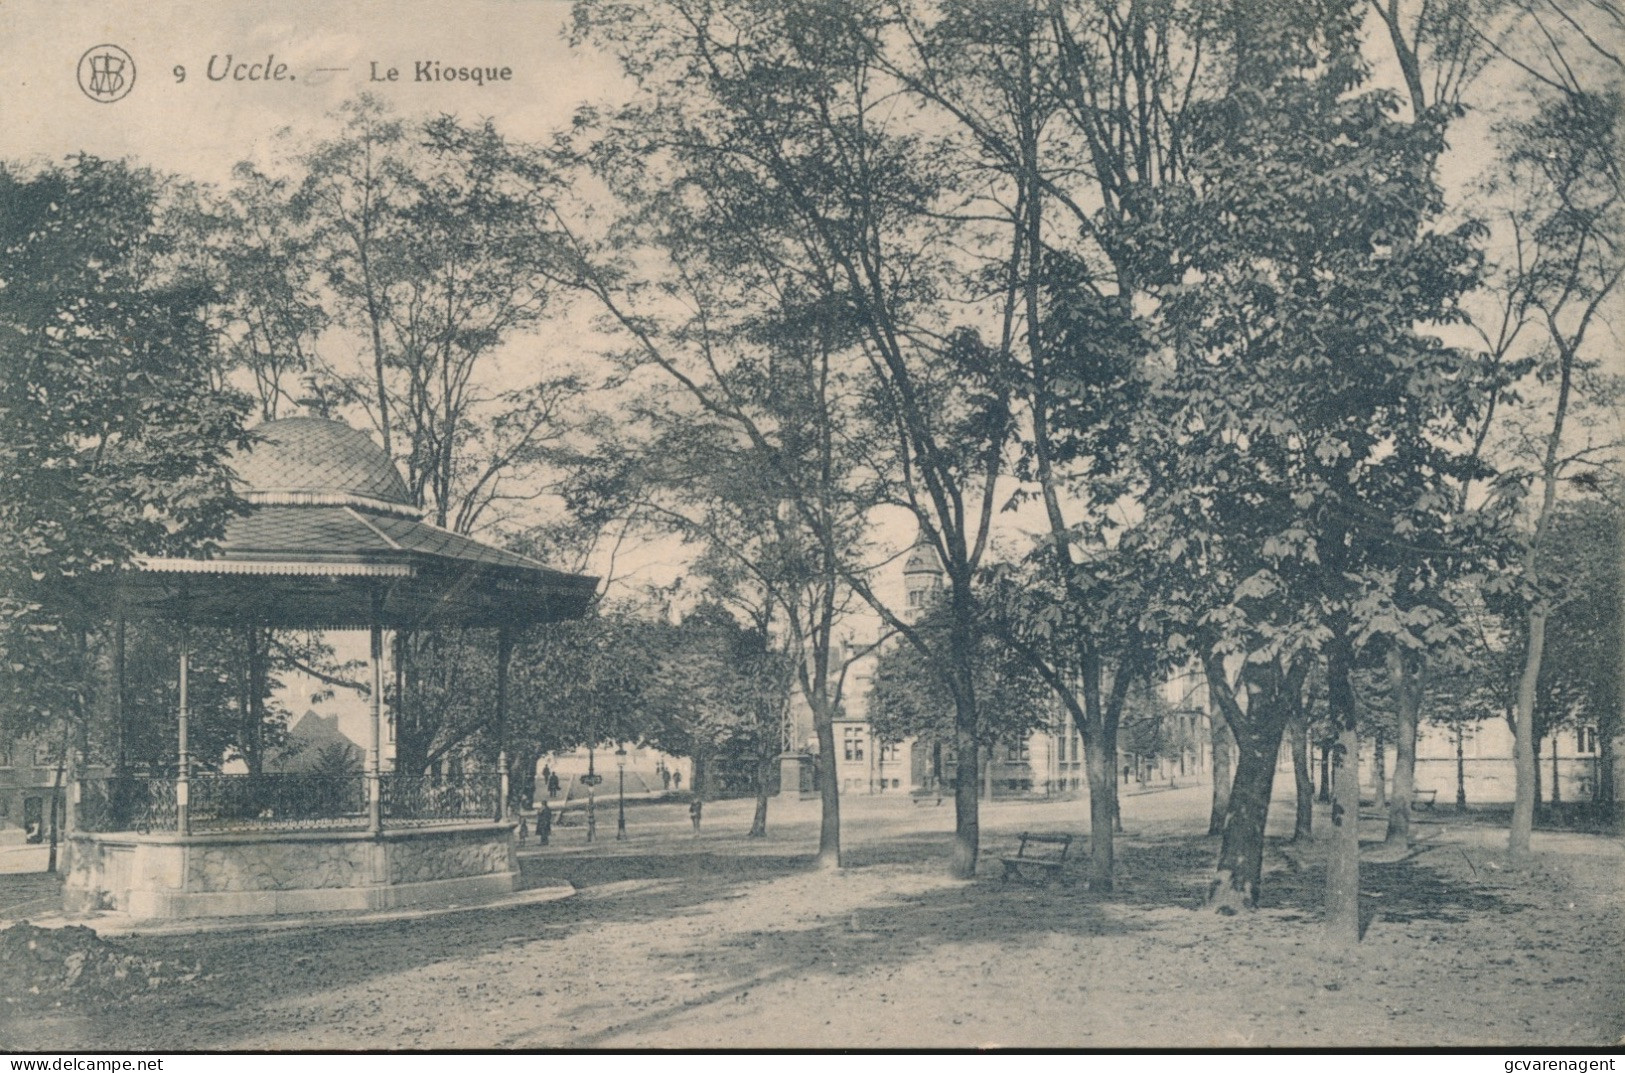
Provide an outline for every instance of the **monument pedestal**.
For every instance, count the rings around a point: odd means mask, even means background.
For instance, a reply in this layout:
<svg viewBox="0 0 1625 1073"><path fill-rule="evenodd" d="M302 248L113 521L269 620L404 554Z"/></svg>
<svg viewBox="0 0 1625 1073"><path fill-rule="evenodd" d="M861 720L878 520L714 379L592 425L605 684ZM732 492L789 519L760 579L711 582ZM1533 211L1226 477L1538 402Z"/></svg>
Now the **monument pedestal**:
<svg viewBox="0 0 1625 1073"><path fill-rule="evenodd" d="M814 774L814 757L808 753L783 753L780 758L780 796L791 796L799 798L807 798L817 795Z"/></svg>

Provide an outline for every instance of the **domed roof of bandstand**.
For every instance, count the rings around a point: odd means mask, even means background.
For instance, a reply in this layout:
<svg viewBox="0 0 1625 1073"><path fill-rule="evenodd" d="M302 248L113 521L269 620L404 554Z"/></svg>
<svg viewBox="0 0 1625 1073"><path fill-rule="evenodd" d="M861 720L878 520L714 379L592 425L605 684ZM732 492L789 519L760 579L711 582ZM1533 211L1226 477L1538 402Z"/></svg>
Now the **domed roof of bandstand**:
<svg viewBox="0 0 1625 1073"><path fill-rule="evenodd" d="M413 509L408 487L393 463L367 434L340 422L322 418L300 417L272 421L259 427L260 442L232 462L244 495L259 503L280 498L294 502L299 497L349 497L388 507Z"/></svg>
<svg viewBox="0 0 1625 1073"><path fill-rule="evenodd" d="M396 465L366 433L326 418L298 417L266 422L255 431L253 446L231 460L248 512L231 520L216 547L195 557L139 559L124 576L121 595L126 613L221 625L256 625L285 628L512 626L580 617L596 589L596 578L557 571L532 558L424 522Z"/></svg>

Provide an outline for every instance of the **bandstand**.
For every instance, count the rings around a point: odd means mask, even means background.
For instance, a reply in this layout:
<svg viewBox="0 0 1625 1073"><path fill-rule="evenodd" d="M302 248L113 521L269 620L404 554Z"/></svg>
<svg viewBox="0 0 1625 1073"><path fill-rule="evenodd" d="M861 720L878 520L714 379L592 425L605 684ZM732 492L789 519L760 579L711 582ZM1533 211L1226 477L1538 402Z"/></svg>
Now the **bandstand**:
<svg viewBox="0 0 1625 1073"><path fill-rule="evenodd" d="M254 447L233 462L249 512L230 521L223 538L206 557L140 559L123 572L111 601L120 620L166 620L181 626L174 772L81 781L70 791L71 854L64 903L70 914L109 909L138 920L288 914L468 902L513 891L517 878L503 748L509 655L516 632L529 625L580 617L592 598L597 579L555 571L531 559L425 523L394 464L365 434L336 421L301 416L262 424ZM201 770L188 746L188 639L195 630L366 630L370 637L370 723L364 772L356 774L271 773L225 774ZM497 771L441 774L384 770L384 634L465 627L490 629L496 645L496 683L490 701L498 749Z"/></svg>

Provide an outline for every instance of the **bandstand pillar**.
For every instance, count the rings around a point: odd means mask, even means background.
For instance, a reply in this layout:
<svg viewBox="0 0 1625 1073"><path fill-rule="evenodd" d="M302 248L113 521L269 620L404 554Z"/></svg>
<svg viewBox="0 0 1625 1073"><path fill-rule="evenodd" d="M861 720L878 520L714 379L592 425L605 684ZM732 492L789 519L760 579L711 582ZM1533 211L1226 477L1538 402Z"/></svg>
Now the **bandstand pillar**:
<svg viewBox="0 0 1625 1073"><path fill-rule="evenodd" d="M371 724L368 753L367 779L368 793L368 831L375 836L380 834L382 829L381 776L383 672L382 651L382 627L375 616L370 631L370 652L371 687L370 704Z"/></svg>
<svg viewBox="0 0 1625 1073"><path fill-rule="evenodd" d="M178 697L178 764L176 786L177 832L183 836L190 833L189 810L189 702L188 694L190 634L188 628L182 627L179 660Z"/></svg>
<svg viewBox="0 0 1625 1073"><path fill-rule="evenodd" d="M495 717L498 749L497 760L499 775L499 801L496 816L497 822L504 822L508 819L509 801L509 776L506 749L507 696L508 672L512 648L512 634L508 627L500 627L498 641L496 697L496 710Z"/></svg>

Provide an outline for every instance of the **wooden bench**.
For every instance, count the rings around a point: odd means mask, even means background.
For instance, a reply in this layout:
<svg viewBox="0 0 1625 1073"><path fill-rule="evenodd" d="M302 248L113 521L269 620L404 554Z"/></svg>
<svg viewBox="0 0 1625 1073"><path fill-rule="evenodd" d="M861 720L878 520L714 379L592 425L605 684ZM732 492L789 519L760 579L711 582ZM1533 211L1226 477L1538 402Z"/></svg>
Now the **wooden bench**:
<svg viewBox="0 0 1625 1073"><path fill-rule="evenodd" d="M1064 864L1074 836L1068 835L1051 835L1022 832L1018 852L1014 857L1000 857L1004 867L1003 881L1015 876L1025 876L1024 870L1032 870L1045 877L1062 878ZM1028 846L1036 847L1036 855L1027 855Z"/></svg>
<svg viewBox="0 0 1625 1073"><path fill-rule="evenodd" d="M1412 807L1433 810L1437 794L1437 789L1414 789L1412 795Z"/></svg>

